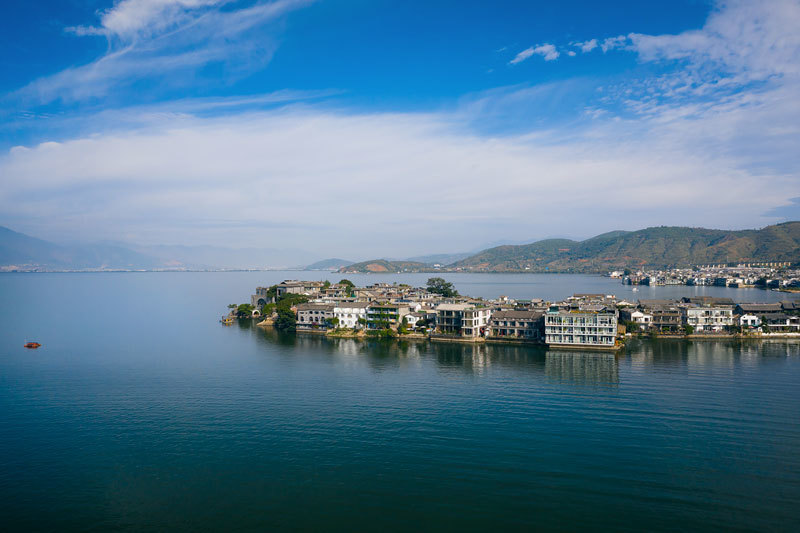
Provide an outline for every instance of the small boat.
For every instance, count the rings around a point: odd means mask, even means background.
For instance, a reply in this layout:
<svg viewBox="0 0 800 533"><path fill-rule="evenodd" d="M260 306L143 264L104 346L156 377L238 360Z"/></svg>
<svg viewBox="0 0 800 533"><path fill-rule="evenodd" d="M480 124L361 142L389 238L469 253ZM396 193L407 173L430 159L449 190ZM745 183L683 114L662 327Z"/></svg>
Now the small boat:
<svg viewBox="0 0 800 533"><path fill-rule="evenodd" d="M222 325L230 325L234 323L234 318L230 317L223 317L220 321L224 324Z"/></svg>
<svg viewBox="0 0 800 533"><path fill-rule="evenodd" d="M26 342L28 343L24 344L24 347L30 349L35 349L40 347L41 345L40 343L36 342Z"/></svg>

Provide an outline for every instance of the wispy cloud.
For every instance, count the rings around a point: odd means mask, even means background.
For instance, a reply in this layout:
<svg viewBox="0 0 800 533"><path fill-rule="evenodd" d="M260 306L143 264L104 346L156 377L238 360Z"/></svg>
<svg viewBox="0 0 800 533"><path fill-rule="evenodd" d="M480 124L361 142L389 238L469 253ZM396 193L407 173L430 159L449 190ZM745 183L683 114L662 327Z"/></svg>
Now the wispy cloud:
<svg viewBox="0 0 800 533"><path fill-rule="evenodd" d="M66 69L54 75L36 80L11 95L26 105L44 104L57 100L72 102L102 97L116 90L129 87L146 80L153 89L198 83L199 70L210 64L223 64L229 81L261 68L270 61L277 45L274 35L265 25L292 10L309 4L311 0L277 0L270 2L258 2L248 7L221 9L225 4L231 4L231 0L123 0L107 11L100 13L100 25L72 27L68 30L80 36L105 36L109 43L107 54L88 64Z"/></svg>
<svg viewBox="0 0 800 533"><path fill-rule="evenodd" d="M551 61L555 60L561 55L554 45L547 43L528 48L518 53L508 64L517 64L522 62L534 55L541 55L545 61Z"/></svg>

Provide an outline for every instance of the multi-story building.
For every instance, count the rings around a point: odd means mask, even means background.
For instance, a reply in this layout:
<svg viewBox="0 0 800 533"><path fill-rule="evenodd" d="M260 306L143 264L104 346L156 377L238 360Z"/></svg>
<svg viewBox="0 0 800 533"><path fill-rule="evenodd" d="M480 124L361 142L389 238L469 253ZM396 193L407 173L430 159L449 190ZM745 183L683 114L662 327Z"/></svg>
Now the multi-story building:
<svg viewBox="0 0 800 533"><path fill-rule="evenodd" d="M410 310L407 305L385 302L371 302L366 311L367 329L373 330L390 329L397 329L401 322L403 316L409 314Z"/></svg>
<svg viewBox="0 0 800 533"><path fill-rule="evenodd" d="M684 308L686 319L686 323L693 328L697 332L706 332L710 331L719 332L728 329L734 325L733 306L731 305L717 306L707 305L705 306L690 306Z"/></svg>
<svg viewBox="0 0 800 533"><path fill-rule="evenodd" d="M483 335L487 329L492 312L490 307L468 303L441 303L436 308L436 332L439 334L472 337L478 337Z"/></svg>
<svg viewBox="0 0 800 533"><path fill-rule="evenodd" d="M296 305L297 313L297 330L327 328L330 324L329 320L334 317L334 310L335 304L323 303L304 303Z"/></svg>
<svg viewBox="0 0 800 533"><path fill-rule="evenodd" d="M493 312L490 321L489 337L504 339L512 339L536 341L542 341L544 338L544 326L543 313L538 311L524 310L507 310Z"/></svg>
<svg viewBox="0 0 800 533"><path fill-rule="evenodd" d="M615 348L618 323L617 311L607 309L599 311L577 310L564 310L554 305L545 314L545 341L548 345L557 346L608 348Z"/></svg>
<svg viewBox="0 0 800 533"><path fill-rule="evenodd" d="M683 327L683 314L681 308L676 302L669 300L639 300L639 307L642 312L652 317L650 327L654 330L664 332L677 332Z"/></svg>
<svg viewBox="0 0 800 533"><path fill-rule="evenodd" d="M285 294L294 294L313 295L318 293L322 287L323 282L312 281L284 280L284 281L276 285L276 294L279 299Z"/></svg>
<svg viewBox="0 0 800 533"><path fill-rule="evenodd" d="M461 336L474 337L484 336L488 328L492 312L491 308L483 306L474 306L466 309L463 312Z"/></svg>
<svg viewBox="0 0 800 533"><path fill-rule="evenodd" d="M346 302L342 301L334 304L333 313L334 318L338 319L337 327L355 329L361 329L366 326L367 312L369 306L369 302Z"/></svg>

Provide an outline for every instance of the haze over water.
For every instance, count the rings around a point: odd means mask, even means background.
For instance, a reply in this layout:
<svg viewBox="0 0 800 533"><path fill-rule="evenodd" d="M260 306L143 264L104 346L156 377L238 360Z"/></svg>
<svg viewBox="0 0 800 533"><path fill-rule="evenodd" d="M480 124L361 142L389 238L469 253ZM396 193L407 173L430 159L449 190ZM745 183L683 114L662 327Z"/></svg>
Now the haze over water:
<svg viewBox="0 0 800 533"><path fill-rule="evenodd" d="M800 515L800 342L724 342L636 341L618 355L554 351L536 347L354 341L279 334L254 327L249 320L227 328L216 322L229 303L246 301L254 287L293 277L338 280L340 275L292 272L0 274L0 512L5 528L16 530L265 529L269 528L375 530L444 529L795 530ZM622 298L670 298L694 294L728 296L739 301L776 301L788 295L757 290L675 287L641 288L637 293L607 278L554 275L447 275L462 293L483 297L562 298L574 292L612 293ZM347 275L358 284L389 280L423 285L428 274L401 276ZM38 351L23 350L26 339L44 343Z"/></svg>

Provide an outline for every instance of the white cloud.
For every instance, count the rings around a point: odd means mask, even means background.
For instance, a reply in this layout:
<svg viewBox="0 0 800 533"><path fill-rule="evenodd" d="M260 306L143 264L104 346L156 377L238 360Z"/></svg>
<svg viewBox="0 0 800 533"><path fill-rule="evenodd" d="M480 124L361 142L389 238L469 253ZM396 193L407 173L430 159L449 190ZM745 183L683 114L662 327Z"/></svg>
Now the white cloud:
<svg viewBox="0 0 800 533"><path fill-rule="evenodd" d="M746 0L733 0L717 4L701 30L688 31L674 35L646 35L635 33L629 35L633 47L644 61L663 60L686 60L692 67L708 70L712 68L747 81L759 81L775 76L797 76L800 72L800 34L797 30L800 25L800 3L796 0L765 0L757 2Z"/></svg>
<svg viewBox="0 0 800 533"><path fill-rule="evenodd" d="M626 36L620 35L621 36L612 37L604 39L600 46L601 49L604 53L614 49L623 48L627 43L628 39Z"/></svg>
<svg viewBox="0 0 800 533"><path fill-rule="evenodd" d="M586 53L591 51L598 47L598 43L597 39L592 39L587 41L575 43L576 46L580 47L582 53Z"/></svg>
<svg viewBox="0 0 800 533"><path fill-rule="evenodd" d="M174 27L193 15L192 11L223 3L230 0L122 0L109 9L101 13L101 23L99 27L87 26L70 27L66 29L79 35L104 35L125 40L132 40L138 36L156 34L167 28Z"/></svg>
<svg viewBox="0 0 800 533"><path fill-rule="evenodd" d="M313 0L275 0L271 2L258 2L250 6L224 10L220 9L228 0L124 0L101 15L101 24L97 26L70 28L76 35L103 35L109 39L108 53L88 64L66 69L56 74L36 80L16 92L13 96L24 105L44 104L57 100L73 102L106 96L143 80L152 80L153 91L171 87L200 83L198 73L203 66L217 63L225 66L227 83L266 65L271 59L277 45L273 31L264 26L292 10L309 4Z"/></svg>
<svg viewBox="0 0 800 533"><path fill-rule="evenodd" d="M36 219L41 213L75 234L112 239L123 233L143 242L176 242L284 246L301 242L320 251L394 256L436 250L446 241L449 249L467 249L500 236L522 239L551 232L554 219L562 232L583 235L621 227L632 228L665 223L728 227L752 226L770 222L760 215L779 204L797 182L796 176L748 168L741 155L709 148L704 140L709 131L726 131L741 118L741 108L702 117L662 116L635 122L599 119L564 139L560 132L539 131L501 138L470 134L460 117L448 113L412 114L331 112L311 107L291 107L270 112L238 113L224 118L154 117L149 125L131 130L104 133L12 151L0 159L0 208L7 222Z"/></svg>
<svg viewBox="0 0 800 533"><path fill-rule="evenodd" d="M547 61L551 61L557 59L560 54L554 45L545 43L534 47L530 47L518 53L508 64L517 64L529 58L535 54L540 55Z"/></svg>

